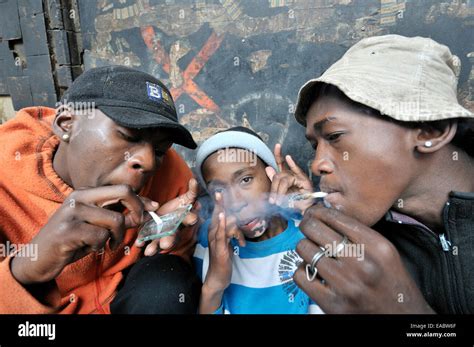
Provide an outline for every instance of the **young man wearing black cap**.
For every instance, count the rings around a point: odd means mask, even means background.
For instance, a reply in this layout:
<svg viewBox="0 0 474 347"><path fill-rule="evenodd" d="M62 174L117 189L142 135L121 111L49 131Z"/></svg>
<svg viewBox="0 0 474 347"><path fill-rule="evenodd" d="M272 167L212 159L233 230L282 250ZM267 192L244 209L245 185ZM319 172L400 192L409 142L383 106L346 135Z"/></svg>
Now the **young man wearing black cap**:
<svg viewBox="0 0 474 347"><path fill-rule="evenodd" d="M12 251L0 253L0 313L114 313L190 313L196 311L199 294L199 284L185 259L189 260L197 216L191 212L177 235L154 241L145 248L146 257L140 260L144 244L136 244L136 227L143 223L144 211L170 212L184 203L193 203L197 194L197 184L185 162L170 148L173 142L191 148L197 147L191 135L178 121L172 98L166 87L151 75L122 66L111 66L89 70L74 81L57 109L34 107L20 110L15 118L0 126L0 202L0 242Z"/></svg>

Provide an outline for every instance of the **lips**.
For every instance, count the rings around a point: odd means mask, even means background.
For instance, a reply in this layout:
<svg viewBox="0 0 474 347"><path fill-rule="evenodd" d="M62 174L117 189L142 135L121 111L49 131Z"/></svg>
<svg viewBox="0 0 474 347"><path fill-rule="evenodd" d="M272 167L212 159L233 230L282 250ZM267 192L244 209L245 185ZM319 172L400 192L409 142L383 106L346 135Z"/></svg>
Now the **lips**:
<svg viewBox="0 0 474 347"><path fill-rule="evenodd" d="M322 185L320 185L320 190L323 192L327 193L328 195L331 194L335 193L339 193L340 191L336 189Z"/></svg>
<svg viewBox="0 0 474 347"><path fill-rule="evenodd" d="M258 220L260 218L256 217L251 217L253 218L250 218L243 220L239 222L239 225L244 226L246 226Z"/></svg>
<svg viewBox="0 0 474 347"><path fill-rule="evenodd" d="M343 201L342 200L341 191L338 189L327 185L321 182L320 186L320 190L328 194L324 199L325 202L330 204L332 206L342 206Z"/></svg>
<svg viewBox="0 0 474 347"><path fill-rule="evenodd" d="M247 219L239 223L239 227L250 231L251 230L260 222L260 218L256 217L248 219Z"/></svg>
<svg viewBox="0 0 474 347"><path fill-rule="evenodd" d="M135 183L120 181L122 182L109 182L106 184L104 185L122 185L124 184L130 186L130 187L134 193L138 195L144 186L146 184L141 183L141 182L137 184Z"/></svg>

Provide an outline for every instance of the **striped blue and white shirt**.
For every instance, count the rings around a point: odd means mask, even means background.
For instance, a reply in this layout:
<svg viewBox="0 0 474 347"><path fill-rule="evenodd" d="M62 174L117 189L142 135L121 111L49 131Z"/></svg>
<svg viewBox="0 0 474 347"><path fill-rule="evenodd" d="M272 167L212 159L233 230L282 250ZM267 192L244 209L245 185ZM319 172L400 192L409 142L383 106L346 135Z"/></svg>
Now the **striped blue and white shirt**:
<svg viewBox="0 0 474 347"><path fill-rule="evenodd" d="M292 220L288 220L288 226L286 230L272 238L258 242L247 241L245 247L240 247L235 239L231 240L232 247L234 251L231 283L224 293L221 306L215 313L248 314L293 314L322 313L321 309L295 284L292 278L295 271L302 260L295 250L297 244L304 236ZM200 228L198 234L198 241L194 255L197 272L201 280L205 279L209 264L208 231L211 220L207 220Z"/></svg>

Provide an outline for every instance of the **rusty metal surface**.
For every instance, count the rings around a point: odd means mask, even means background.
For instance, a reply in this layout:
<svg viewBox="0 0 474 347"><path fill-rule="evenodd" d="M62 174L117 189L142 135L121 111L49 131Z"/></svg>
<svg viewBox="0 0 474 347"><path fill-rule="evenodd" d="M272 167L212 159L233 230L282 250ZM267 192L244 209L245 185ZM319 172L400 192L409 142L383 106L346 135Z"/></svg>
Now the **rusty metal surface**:
<svg viewBox="0 0 474 347"><path fill-rule="evenodd" d="M118 64L132 66L148 72L160 78L171 88L182 122L190 128L198 143L227 126L244 125L254 129L272 146L277 142L282 142L286 151L294 155L301 166L308 168L312 150L303 139L303 129L295 124L292 114L298 89L306 80L320 74L335 61L353 44L364 37L392 33L410 36L428 36L449 46L461 59L463 66L460 78L460 100L467 107L474 111L473 33L474 23L474 0L416 0L411 1L399 0L207 0L79 0L79 7L86 68L108 64ZM191 166L193 154L180 149Z"/></svg>

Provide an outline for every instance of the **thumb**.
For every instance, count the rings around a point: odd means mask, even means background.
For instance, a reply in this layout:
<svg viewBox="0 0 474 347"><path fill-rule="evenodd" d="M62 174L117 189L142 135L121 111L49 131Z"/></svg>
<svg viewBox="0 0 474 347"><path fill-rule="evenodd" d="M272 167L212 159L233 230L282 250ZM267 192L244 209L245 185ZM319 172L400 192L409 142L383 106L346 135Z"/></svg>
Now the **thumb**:
<svg viewBox="0 0 474 347"><path fill-rule="evenodd" d="M183 204L193 204L195 201L198 195L199 191L199 186L197 180L193 178L191 178L188 183L188 190L184 195Z"/></svg>
<svg viewBox="0 0 474 347"><path fill-rule="evenodd" d="M144 205L144 210L147 211L151 211L155 212L159 207L159 203L150 199L149 198L140 196L139 198L140 198Z"/></svg>
<svg viewBox="0 0 474 347"><path fill-rule="evenodd" d="M273 178L276 173L276 171L273 167L269 166L265 168L265 171L271 182L272 180L273 182Z"/></svg>

